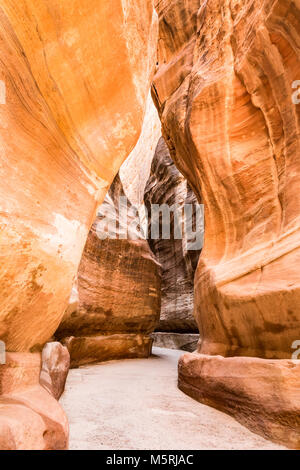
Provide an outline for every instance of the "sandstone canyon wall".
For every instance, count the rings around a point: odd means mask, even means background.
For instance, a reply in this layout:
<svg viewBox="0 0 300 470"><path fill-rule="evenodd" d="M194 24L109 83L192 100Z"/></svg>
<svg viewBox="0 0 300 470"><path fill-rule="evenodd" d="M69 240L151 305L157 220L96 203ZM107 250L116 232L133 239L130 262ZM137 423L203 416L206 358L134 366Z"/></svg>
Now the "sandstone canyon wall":
<svg viewBox="0 0 300 470"><path fill-rule="evenodd" d="M144 201L149 215L148 238L151 249L161 266L162 270L161 303L161 311L159 324L157 328L158 333L154 335L156 345L167 345L179 349L186 347L196 349L198 337L198 328L193 313L194 297L193 293L194 283L194 275L199 256L201 250L188 250L186 230L182 230L182 238L175 239L174 220L183 220L185 203L194 206L198 201L183 175L179 172L170 156L169 150L162 136L157 145L151 167L151 173L145 189ZM155 239L151 237L152 226L151 221L151 204L167 205L170 209L174 208L174 212L170 210L170 238L162 238L162 227L160 226L159 238ZM185 334L184 338L181 334Z"/></svg>
<svg viewBox="0 0 300 470"><path fill-rule="evenodd" d="M143 202L144 189L149 175L156 143L160 134L160 124L156 110L149 95L141 136L136 146L124 163L109 190L90 231L80 264L77 279L78 301L74 308L72 295L71 303L56 333L56 337L68 347L71 358L71 366L77 366L81 364L122 358L147 357L151 354L152 340L149 335L155 328L159 320L161 291L160 267L149 247L146 237L146 223Z"/></svg>
<svg viewBox="0 0 300 470"><path fill-rule="evenodd" d="M162 122L163 134L175 162L205 207L205 242L196 273L195 288L195 313L202 341L197 353L184 355L179 364L179 387L198 400L228 412L259 433L293 447L300 447L300 363L291 359L293 341L300 339L300 229L300 192L299 126L300 106L292 102L293 82L300 79L300 7L298 1L278 0L161 0L156 2L159 18L158 67L152 91Z"/></svg>
<svg viewBox="0 0 300 470"><path fill-rule="evenodd" d="M41 349L57 328L65 310L73 281L97 206L103 199L120 166L136 143L141 127L155 57L157 23L151 0L113 0L109 2L70 0L66 2L55 0L39 2L32 0L2 0L0 10L0 80L5 86L5 104L0 104L0 178L0 225L1 282L0 301L0 338L5 342L7 350L7 364L0 366L1 397L0 426L0 448L65 448L67 444L67 423L62 411L53 397L39 385L39 373L41 366Z"/></svg>

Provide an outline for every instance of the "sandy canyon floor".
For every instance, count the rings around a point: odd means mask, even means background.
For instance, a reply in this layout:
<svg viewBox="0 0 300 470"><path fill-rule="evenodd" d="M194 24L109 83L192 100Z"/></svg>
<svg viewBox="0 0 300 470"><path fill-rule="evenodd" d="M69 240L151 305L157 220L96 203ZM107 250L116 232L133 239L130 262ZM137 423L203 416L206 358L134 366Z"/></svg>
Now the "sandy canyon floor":
<svg viewBox="0 0 300 470"><path fill-rule="evenodd" d="M65 391L60 401L69 418L70 428L70 449L95 450L103 449L110 450L173 449L280 449L284 448L270 442L251 432L229 416L210 407L198 403L181 392L177 387L177 361L182 352L168 349L153 348L153 356L147 359L121 360L86 366L70 370Z"/></svg>

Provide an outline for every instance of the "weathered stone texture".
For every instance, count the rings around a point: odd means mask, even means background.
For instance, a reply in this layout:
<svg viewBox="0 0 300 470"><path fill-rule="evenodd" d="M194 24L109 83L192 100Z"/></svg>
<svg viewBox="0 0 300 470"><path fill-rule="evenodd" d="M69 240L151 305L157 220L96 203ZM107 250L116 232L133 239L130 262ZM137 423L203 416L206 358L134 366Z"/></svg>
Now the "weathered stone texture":
<svg viewBox="0 0 300 470"><path fill-rule="evenodd" d="M64 391L67 377L70 365L70 355L67 348L58 342L48 342L44 347L42 353L42 367L40 377L40 384L58 400Z"/></svg>
<svg viewBox="0 0 300 470"><path fill-rule="evenodd" d="M168 148L162 136L157 145L151 167L151 173L145 189L144 201L149 214L148 235L149 244L162 269L161 308L160 320L157 330L162 331L185 332L199 332L193 315L194 295L193 297L194 275L198 260L200 250L188 250L186 233L182 224L182 238L176 239L174 235L174 221L182 221L184 205L189 204L194 206L197 202L196 198L183 175L179 172L171 158ZM170 210L170 238L164 239L162 233L161 218L160 217L159 238L154 239L151 234L153 226L157 221L151 218L151 204L161 205L166 204Z"/></svg>
<svg viewBox="0 0 300 470"><path fill-rule="evenodd" d="M26 363L26 354L41 352L45 342L51 338L63 316L90 227L94 219L97 207L102 201L119 168L137 142L140 132L156 54L157 16L154 11L152 0L112 0L108 2L72 0L66 1L2 0L0 10L0 78L1 82L0 133L0 337L6 344L6 350L13 354L25 353L16 359L21 362L24 371L17 380L25 380L18 393L11 389L9 397L1 394L1 415L0 448L63 448L67 446L67 422L61 409L54 398L38 384L40 359L37 359L36 375L29 391L27 384L27 375L31 378L31 366ZM16 366L8 364L1 366L0 385Z"/></svg>
<svg viewBox="0 0 300 470"><path fill-rule="evenodd" d="M199 340L199 334L193 333L177 333L170 331L157 331L151 334L151 336L153 339L153 346L164 348L193 352L197 349L197 345Z"/></svg>
<svg viewBox="0 0 300 470"><path fill-rule="evenodd" d="M145 185L149 176L151 163L156 143L160 134L160 126L157 113L149 95L141 136L136 147L122 166L98 212L98 215L90 231L79 268L77 284L78 294L78 307L73 309L75 288L69 306L55 336L63 341L70 351L72 367L91 362L133 357L147 357L151 352L152 339L147 335L154 330L159 320L160 308L160 267L149 247L145 234L145 212L143 208L143 198ZM120 198L128 198L123 203L120 207ZM104 234L109 235L102 240Z"/></svg>
<svg viewBox="0 0 300 470"><path fill-rule="evenodd" d="M230 401L237 401L245 423L273 439L282 439L291 446L300 446L299 417L300 413L299 398L294 392L300 385L297 367L287 360L291 358L293 342L300 338L300 238L299 219L300 209L299 106L292 102L293 83L300 78L300 15L299 2L283 0L207 0L162 0L157 3L159 18L158 68L153 85L153 96L159 110L165 139L175 162L205 206L205 241L195 277L195 313L202 341L198 349L199 353L208 355L210 367L202 370L203 357L191 356L193 367L192 373L187 359L181 363L179 384L186 392L204 401L209 388L210 405L220 406L219 389L227 384L227 394L223 409L234 413ZM246 374L244 386L256 388L255 367L232 371L233 379L228 385L225 368L219 367L217 355L238 357L241 365L248 363L247 355L259 364L264 360L266 369L278 370L273 376L274 408L266 419L270 398L267 380L256 387L259 400L251 392L236 396L233 376L238 381ZM288 379L282 382L280 370L289 367ZM187 378L191 372L194 378L192 384ZM280 434L274 429L280 421ZM281 410L288 410L282 419Z"/></svg>

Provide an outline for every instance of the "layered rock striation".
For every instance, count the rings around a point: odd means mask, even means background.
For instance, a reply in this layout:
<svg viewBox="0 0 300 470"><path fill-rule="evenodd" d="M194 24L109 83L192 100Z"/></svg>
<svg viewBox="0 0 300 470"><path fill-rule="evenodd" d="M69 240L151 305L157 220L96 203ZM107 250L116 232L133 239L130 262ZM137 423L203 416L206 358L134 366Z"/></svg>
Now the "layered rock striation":
<svg viewBox="0 0 300 470"><path fill-rule="evenodd" d="M148 232L148 238L151 249L162 268L162 299L160 321L157 329L161 331L178 332L199 332L193 314L193 297L194 275L198 260L200 250L189 250L187 235L182 223L181 237L177 239L176 235L175 224L184 220L184 208L187 203L194 207L197 203L196 198L183 175L179 172L171 158L168 148L162 136L157 145L151 167L151 172L145 190L144 200L149 215ZM159 234L157 238L152 237L153 226L156 222L156 217L153 221L151 208L154 205L165 206L169 209L170 219L164 218L170 226L170 236L164 237L161 216L159 220Z"/></svg>
<svg viewBox="0 0 300 470"><path fill-rule="evenodd" d="M144 188L150 173L150 167L154 151L154 145L160 133L160 125L156 110L149 95L146 113L141 135L136 147L122 166L98 212L98 215L90 231L79 268L77 281L78 299L74 304L74 292L71 296L70 304L55 335L68 347L71 358L71 366L106 360L149 356L151 352L152 340L149 335L155 328L159 320L160 310L160 267L148 244L146 237L146 222L143 201Z"/></svg>
<svg viewBox="0 0 300 470"><path fill-rule="evenodd" d="M120 232L115 233L110 232L110 236L105 239L98 238L103 235L102 227L104 214L114 228L115 221L119 222L118 205L119 200L117 196L122 188L120 178L117 176L108 194L90 231L78 272L78 308L69 315L68 310L56 333L56 337L62 341L68 348L70 353L72 366L99 361L136 357L147 357L151 352L151 340L148 334L153 331L159 319L160 307L160 268L145 239L137 227L127 234L127 221L120 231L126 238L119 238ZM128 216L131 222L136 220ZM115 202L111 196L115 197Z"/></svg>
<svg viewBox="0 0 300 470"><path fill-rule="evenodd" d="M19 374L18 390L22 388L20 380L24 378L24 390L30 394L19 399L23 407L19 415L13 380L2 392L6 400L0 410L1 432L1 448L64 448L67 444L67 427L63 424L59 435L53 427L55 421L63 423L61 410L47 400L33 384L38 384L37 371L40 366L40 353L45 343L54 333L62 318L90 227L94 219L97 206L103 199L121 164L136 144L141 128L156 52L157 21L151 0L126 1L114 0L107 2L71 0L67 2L22 0L18 1L2 0L0 10L0 67L1 93L0 116L0 257L0 337L13 357L6 364L0 366L1 382L7 377L13 377L18 363L25 373ZM26 383L26 367L31 378L31 363L35 363L36 373L28 387ZM34 418L32 403L37 404Z"/></svg>
<svg viewBox="0 0 300 470"><path fill-rule="evenodd" d="M300 338L300 276L298 267L300 262L299 129L300 106L293 99L295 84L300 77L299 45L300 15L298 2L281 0L230 1L210 0L203 2L199 0L161 0L156 3L159 16L158 68L152 91L161 118L164 136L172 157L205 208L205 242L196 273L195 286L195 313L202 340L197 353L185 355L179 363L179 387L195 398L227 411L256 431L292 447L300 447L300 394L299 361L291 361L295 341Z"/></svg>

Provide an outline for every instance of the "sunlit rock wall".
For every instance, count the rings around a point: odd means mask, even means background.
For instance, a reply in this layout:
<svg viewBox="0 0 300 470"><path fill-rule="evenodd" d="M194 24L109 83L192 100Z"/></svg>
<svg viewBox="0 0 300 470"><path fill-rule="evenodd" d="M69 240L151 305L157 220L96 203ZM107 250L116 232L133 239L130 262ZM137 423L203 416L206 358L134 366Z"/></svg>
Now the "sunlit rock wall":
<svg viewBox="0 0 300 470"><path fill-rule="evenodd" d="M256 431L292 447L300 447L300 373L299 361L291 362L294 344L300 337L300 232L299 228L300 212L299 124L300 106L293 101L295 81L300 79L300 19L299 2L286 0L171 0L156 1L159 15L158 69L153 83L153 95L163 124L163 134L174 160L205 207L205 242L196 273L195 288L195 313L202 341L196 354L186 355L179 363L179 387L195 398L229 412Z"/></svg>
<svg viewBox="0 0 300 470"><path fill-rule="evenodd" d="M10 354L8 364L0 366L0 383L7 377L12 377L10 385L1 388L1 409L0 448L63 448L67 446L67 423L54 399L45 399L39 384L40 353L43 344L53 335L63 316L90 227L94 219L97 206L103 199L120 166L137 142L141 128L156 52L157 21L151 0L112 0L108 2L72 0L67 1L3 0L0 7L0 179L0 339L4 341ZM29 395L14 395L14 375L17 370L18 390L31 386ZM16 410L10 400L20 403ZM14 355L26 351L26 356Z"/></svg>
<svg viewBox="0 0 300 470"><path fill-rule="evenodd" d="M147 357L151 352L152 340L149 335L155 328L159 320L160 310L160 267L149 247L146 237L146 222L143 201L144 190L149 174L156 143L160 134L160 122L152 100L149 95L141 136L135 148L122 166L98 212L98 215L90 231L79 268L77 281L78 299L75 307L72 294L70 304L55 336L68 347L71 357L71 363L73 367L84 363L134 357Z"/></svg>

